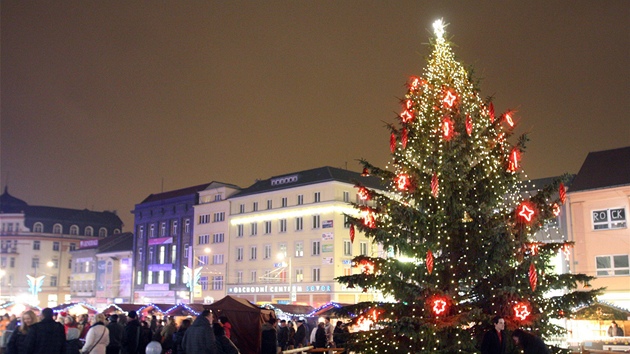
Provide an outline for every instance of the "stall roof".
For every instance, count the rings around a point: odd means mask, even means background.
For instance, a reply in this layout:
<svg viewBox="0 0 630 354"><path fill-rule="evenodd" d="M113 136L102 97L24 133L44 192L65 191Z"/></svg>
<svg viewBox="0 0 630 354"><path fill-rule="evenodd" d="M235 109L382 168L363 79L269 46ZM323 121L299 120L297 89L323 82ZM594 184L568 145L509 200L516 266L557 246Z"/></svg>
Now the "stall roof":
<svg viewBox="0 0 630 354"><path fill-rule="evenodd" d="M574 319L581 320L628 320L630 317L630 310L618 307L614 305L600 302L597 302L593 304L579 309L575 313Z"/></svg>

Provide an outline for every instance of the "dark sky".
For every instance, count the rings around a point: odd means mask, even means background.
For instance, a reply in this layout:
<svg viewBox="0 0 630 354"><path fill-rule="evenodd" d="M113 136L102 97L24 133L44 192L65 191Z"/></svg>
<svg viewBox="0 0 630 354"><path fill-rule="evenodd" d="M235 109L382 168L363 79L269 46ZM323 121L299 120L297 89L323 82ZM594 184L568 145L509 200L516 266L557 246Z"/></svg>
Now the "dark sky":
<svg viewBox="0 0 630 354"><path fill-rule="evenodd" d="M476 76L482 79L482 96L493 96L497 112L516 108L521 132L529 131L531 140L522 162L530 179L577 172L588 152L630 145L630 3L626 1L347 1L36 1L6 0L1 3L1 116L0 183L29 204L118 211L128 232L134 227L130 211L149 194L214 181L250 186L256 179L327 165L359 170L356 160L362 157L381 167L389 161L389 134L383 125L394 120L409 75L422 75L433 21L443 17L459 60L475 69Z"/></svg>

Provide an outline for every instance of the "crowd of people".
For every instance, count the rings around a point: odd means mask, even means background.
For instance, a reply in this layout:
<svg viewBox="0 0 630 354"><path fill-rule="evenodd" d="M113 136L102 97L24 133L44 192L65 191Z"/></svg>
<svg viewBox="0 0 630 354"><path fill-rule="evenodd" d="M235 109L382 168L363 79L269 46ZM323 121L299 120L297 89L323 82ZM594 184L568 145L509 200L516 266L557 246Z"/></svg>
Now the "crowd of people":
<svg viewBox="0 0 630 354"><path fill-rule="evenodd" d="M261 354L276 354L278 350L282 351L309 346L316 348L344 348L346 343L349 332L349 326L338 320L336 324L333 328L329 317L326 317L324 321L319 323L310 330L304 319L298 319L295 327L292 321L280 320L278 325L276 318L271 318L262 326L261 345Z"/></svg>

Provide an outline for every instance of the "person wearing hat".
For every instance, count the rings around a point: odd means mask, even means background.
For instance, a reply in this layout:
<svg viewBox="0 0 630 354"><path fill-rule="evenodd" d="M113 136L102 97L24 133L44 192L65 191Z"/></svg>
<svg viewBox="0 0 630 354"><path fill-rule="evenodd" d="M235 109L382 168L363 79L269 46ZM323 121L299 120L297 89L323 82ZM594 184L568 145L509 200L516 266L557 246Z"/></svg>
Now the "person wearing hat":
<svg viewBox="0 0 630 354"><path fill-rule="evenodd" d="M140 323L137 317L137 312L132 310L128 312L128 321L124 329L123 334L121 349L121 353L126 354L136 354L140 352L139 342L140 330Z"/></svg>
<svg viewBox="0 0 630 354"><path fill-rule="evenodd" d="M109 322L106 327L109 331L109 335L110 339L109 343L106 348L106 354L119 354L121 349L124 329L122 325L118 323L118 314L111 314L108 319Z"/></svg>
<svg viewBox="0 0 630 354"><path fill-rule="evenodd" d="M300 348L304 346L306 338L306 330L303 319L299 319L297 322L297 329L294 338L295 343L294 344L296 348Z"/></svg>

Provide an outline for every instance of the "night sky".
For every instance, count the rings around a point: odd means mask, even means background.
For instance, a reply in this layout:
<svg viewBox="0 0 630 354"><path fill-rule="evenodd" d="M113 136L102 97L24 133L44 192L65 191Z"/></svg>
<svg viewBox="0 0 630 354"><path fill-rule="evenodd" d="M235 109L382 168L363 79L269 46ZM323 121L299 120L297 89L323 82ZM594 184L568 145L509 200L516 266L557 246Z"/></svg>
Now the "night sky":
<svg viewBox="0 0 630 354"><path fill-rule="evenodd" d="M257 179L328 165L360 171L357 159L364 158L383 168L389 160L389 133L384 124L394 121L408 76L421 75L431 48L427 45L435 19L443 18L458 58L482 80L482 97L493 96L497 113L514 108L521 123L518 132L529 132L531 140L523 157L524 170L531 179L578 172L588 152L630 146L630 3L626 1L263 1L3 1L1 5L1 110L0 183L29 204L117 211L129 232L133 229L132 208L150 194L215 181L247 187Z"/></svg>

